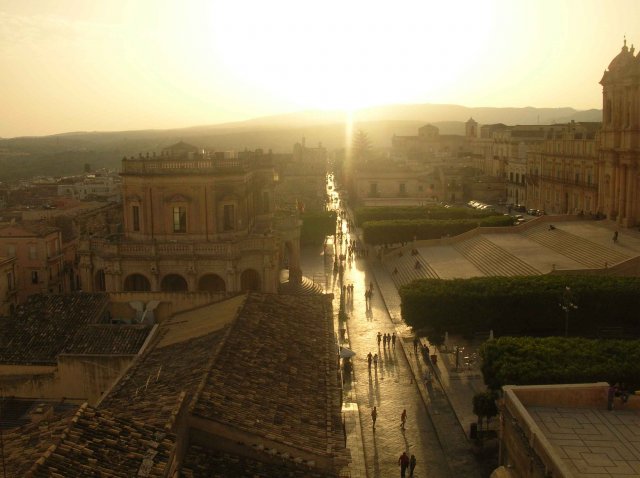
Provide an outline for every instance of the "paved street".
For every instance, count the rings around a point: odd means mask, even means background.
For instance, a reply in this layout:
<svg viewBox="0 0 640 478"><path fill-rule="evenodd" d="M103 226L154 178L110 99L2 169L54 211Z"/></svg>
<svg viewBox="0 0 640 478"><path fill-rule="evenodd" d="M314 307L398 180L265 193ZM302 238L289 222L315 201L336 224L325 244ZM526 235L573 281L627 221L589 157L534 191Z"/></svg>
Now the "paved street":
<svg viewBox="0 0 640 478"><path fill-rule="evenodd" d="M356 352L351 383L345 383L345 400L348 409L356 408L350 402L357 403L361 430L351 430L348 423L348 438L355 464L350 476L388 477L399 476L398 458L403 451L416 456L417 464L414 476L418 478L431 477L480 477L478 470L462 427L438 379L426 385L422 379L429 370L443 376L441 369L429 369L421 358L414 356L411 331L400 322L399 297L391 281L382 270L376 271L375 261L362 258L346 261L343 275L332 273L333 263L331 259L324 263L324 256L316 248L303 251L302 268L307 277L325 277L325 289L335 294L334 305L337 316L342 285L353 284L354 292L346 307L349 317L346 323L346 345ZM346 221L342 221L343 237L336 245L336 254L346 254L346 238L359 240L347 231ZM378 332L398 335L396 347L377 345ZM368 352L380 356L378 367L368 372L367 357ZM365 291L371 281L375 285L370 307L366 304ZM375 432L372 425L371 411L376 405L378 413ZM402 430L400 417L405 408L407 412L406 428ZM363 456L364 464L360 463L358 455ZM472 400L470 395L460 400ZM360 439L362 444L352 443Z"/></svg>

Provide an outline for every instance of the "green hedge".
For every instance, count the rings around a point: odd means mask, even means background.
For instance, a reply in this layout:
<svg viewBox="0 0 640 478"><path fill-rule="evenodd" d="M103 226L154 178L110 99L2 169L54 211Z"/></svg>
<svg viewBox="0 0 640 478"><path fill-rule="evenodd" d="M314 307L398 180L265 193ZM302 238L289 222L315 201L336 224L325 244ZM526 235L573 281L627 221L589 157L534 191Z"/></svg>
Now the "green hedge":
<svg viewBox="0 0 640 478"><path fill-rule="evenodd" d="M581 338L568 338L554 337L542 338L520 337L502 337L484 343L479 350L482 361L482 370L485 382L488 387L495 390L504 385L521 385L605 382L626 384L628 390L640 389L640 341L610 340L592 340Z"/></svg>
<svg viewBox="0 0 640 478"><path fill-rule="evenodd" d="M569 335L584 336L597 336L602 327L619 327L632 334L636 334L638 326L637 314L640 309L640 278L631 277L575 276L546 275L519 277L484 277L448 280L436 279L424 279L415 281L400 288L402 316L406 323L415 328L428 330L436 338L446 331L470 337L475 332L493 330L498 336L509 335L564 335L565 313L560 305L567 285L571 288L572 301L578 308L569 310Z"/></svg>
<svg viewBox="0 0 640 478"><path fill-rule="evenodd" d="M499 215L473 219L429 220L390 220L365 222L362 227L363 233L363 240L368 244L382 244L412 241L415 237L419 240L426 239L438 239L445 236L454 236L479 227L501 227L513 225L514 218L510 216Z"/></svg>
<svg viewBox="0 0 640 478"><path fill-rule="evenodd" d="M481 211L469 208L460 207L454 208L446 208L440 205L430 205L432 206L376 207L362 207L354 209L354 217L356 224L360 226L369 221L400 220L421 219L421 220L432 219L440 219L444 220L453 219L463 219L480 218L499 215L501 214L488 211Z"/></svg>
<svg viewBox="0 0 640 478"><path fill-rule="evenodd" d="M325 211L327 212L311 213L305 213L300 216L303 221L301 231L301 244L322 244L326 236L335 234L336 228L337 215L335 211Z"/></svg>

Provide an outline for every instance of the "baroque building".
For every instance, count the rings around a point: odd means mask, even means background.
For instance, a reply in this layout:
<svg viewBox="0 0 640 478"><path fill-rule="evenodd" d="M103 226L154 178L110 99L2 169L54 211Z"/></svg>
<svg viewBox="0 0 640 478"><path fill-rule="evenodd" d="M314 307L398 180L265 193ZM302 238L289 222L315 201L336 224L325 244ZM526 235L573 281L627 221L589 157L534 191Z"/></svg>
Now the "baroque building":
<svg viewBox="0 0 640 478"><path fill-rule="evenodd" d="M622 227L631 227L640 224L640 176L638 168L640 160L640 55L634 55L634 47L628 48L625 39L621 51L610 63L601 80L603 99L603 123L600 138L599 179L599 188L598 195L600 212L610 219L615 219Z"/></svg>
<svg viewBox="0 0 640 478"><path fill-rule="evenodd" d="M81 283L84 291L99 291L234 292L246 290L276 292L280 281L280 269L286 262L289 267L289 280L295 282L301 279L299 263L299 226L296 216L276 217L274 203L275 172L271 155L258 150L254 152L209 152L181 142L157 154L127 158L122 161L123 227L122 234L82 239L79 251Z"/></svg>

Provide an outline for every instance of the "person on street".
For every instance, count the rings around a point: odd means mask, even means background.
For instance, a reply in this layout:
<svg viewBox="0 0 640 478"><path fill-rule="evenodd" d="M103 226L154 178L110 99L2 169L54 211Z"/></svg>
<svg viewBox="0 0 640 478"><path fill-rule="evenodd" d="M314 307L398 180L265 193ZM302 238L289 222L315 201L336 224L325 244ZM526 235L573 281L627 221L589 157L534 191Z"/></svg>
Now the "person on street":
<svg viewBox="0 0 640 478"><path fill-rule="evenodd" d="M401 428L404 429L405 427L406 420L407 416L406 409L403 409L403 411L401 415Z"/></svg>
<svg viewBox="0 0 640 478"><path fill-rule="evenodd" d="M381 332L378 332L377 337L378 348L379 348L381 343L382 337L382 336Z"/></svg>
<svg viewBox="0 0 640 478"><path fill-rule="evenodd" d="M371 372L371 368L373 357L370 351L367 356L368 365L369 375Z"/></svg>
<svg viewBox="0 0 640 478"><path fill-rule="evenodd" d="M401 456L399 457L398 462L401 468L401 478L405 478L407 468L408 468L410 460L406 453L407 452L403 452Z"/></svg>
<svg viewBox="0 0 640 478"><path fill-rule="evenodd" d="M373 425L373 430L375 430L375 426L377 418L377 410L376 406L374 406L371 412L371 416Z"/></svg>
<svg viewBox="0 0 640 478"><path fill-rule="evenodd" d="M374 368L377 372L378 359L378 355L376 354L374 354L373 358Z"/></svg>
<svg viewBox="0 0 640 478"><path fill-rule="evenodd" d="M392 345L392 346L395 350L396 339L397 337L395 332L394 331L391 337Z"/></svg>
<svg viewBox="0 0 640 478"><path fill-rule="evenodd" d="M416 462L417 462L415 455L412 454L410 458L409 465L409 477L412 478L414 477L414 470L416 466Z"/></svg>

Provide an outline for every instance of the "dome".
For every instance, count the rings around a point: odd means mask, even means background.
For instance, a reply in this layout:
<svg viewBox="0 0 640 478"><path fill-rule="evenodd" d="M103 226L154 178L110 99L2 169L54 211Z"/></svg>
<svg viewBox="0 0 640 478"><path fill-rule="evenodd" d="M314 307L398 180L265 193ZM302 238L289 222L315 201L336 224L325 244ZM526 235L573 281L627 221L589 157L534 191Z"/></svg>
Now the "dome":
<svg viewBox="0 0 640 478"><path fill-rule="evenodd" d="M608 70L611 71L623 69L629 65L634 63L635 58L632 51L630 51L626 44L626 40L625 38L623 47L621 48L621 52L612 60L608 67Z"/></svg>

